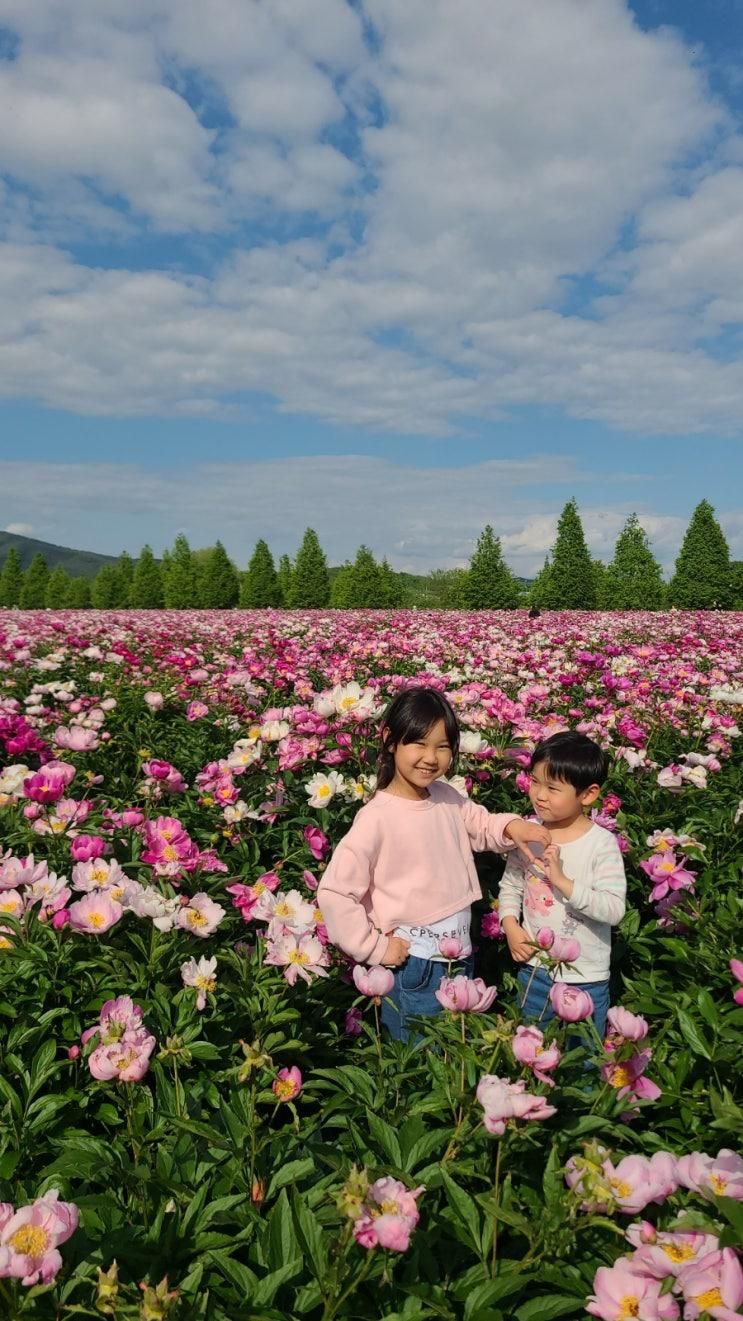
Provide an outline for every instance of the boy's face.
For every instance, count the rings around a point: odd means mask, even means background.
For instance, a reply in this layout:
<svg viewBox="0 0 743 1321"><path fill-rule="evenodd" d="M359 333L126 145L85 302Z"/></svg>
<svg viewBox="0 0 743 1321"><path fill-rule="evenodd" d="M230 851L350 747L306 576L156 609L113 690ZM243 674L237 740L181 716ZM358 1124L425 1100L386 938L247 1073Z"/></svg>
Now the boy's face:
<svg viewBox="0 0 743 1321"><path fill-rule="evenodd" d="M556 779L550 771L546 762L540 762L530 773L529 797L535 810L545 825L554 824L576 820L582 813L584 808L594 802L600 791L600 786L592 785L582 791L578 791L567 781Z"/></svg>

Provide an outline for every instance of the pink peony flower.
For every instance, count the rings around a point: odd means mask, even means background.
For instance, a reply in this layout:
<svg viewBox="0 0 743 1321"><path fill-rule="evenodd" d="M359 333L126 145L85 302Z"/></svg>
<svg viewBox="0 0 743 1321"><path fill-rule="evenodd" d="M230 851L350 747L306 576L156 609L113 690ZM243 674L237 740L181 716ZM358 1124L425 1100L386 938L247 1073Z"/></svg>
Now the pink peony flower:
<svg viewBox="0 0 743 1321"><path fill-rule="evenodd" d="M88 1065L93 1078L104 1081L136 1082L141 1080L148 1070L150 1056L156 1044L155 1038L142 1030L137 1032L126 1033L120 1041L109 1044L102 1044L94 1049L88 1060Z"/></svg>
<svg viewBox="0 0 743 1321"><path fill-rule="evenodd" d="M441 937L438 942L439 953L447 960L457 960L462 954L464 946L458 938L454 937Z"/></svg>
<svg viewBox="0 0 743 1321"><path fill-rule="evenodd" d="M715 1158L704 1153L695 1152L679 1158L676 1163L679 1183L706 1196L727 1197L743 1201L743 1158L730 1149L722 1148Z"/></svg>
<svg viewBox="0 0 743 1321"><path fill-rule="evenodd" d="M51 1189L31 1204L14 1211L8 1204L0 1204L0 1274L20 1279L24 1286L51 1283L63 1263L57 1246L66 1241L77 1229L79 1218L78 1208L73 1204L59 1201L59 1190Z"/></svg>
<svg viewBox="0 0 743 1321"><path fill-rule="evenodd" d="M226 910L220 905L214 902L206 893L200 892L192 897L187 905L180 908L175 917L175 926L188 931L201 938L205 938L213 933L226 915Z"/></svg>
<svg viewBox="0 0 743 1321"><path fill-rule="evenodd" d="M662 1282L635 1271L630 1260L626 1258L620 1258L613 1267L599 1267L594 1278L594 1293L586 1302L586 1311L604 1321L627 1321L631 1318L636 1318L640 1321L674 1321L680 1314L678 1305L669 1293L661 1297Z"/></svg>
<svg viewBox="0 0 743 1321"><path fill-rule="evenodd" d="M55 746L76 752L96 750L101 744L96 730L78 725L67 726L59 726L55 731L53 738Z"/></svg>
<svg viewBox="0 0 743 1321"><path fill-rule="evenodd" d="M503 935L497 907L494 907L483 916L480 931L482 938L497 939Z"/></svg>
<svg viewBox="0 0 743 1321"><path fill-rule="evenodd" d="M344 1017L344 1034L348 1036L356 1036L361 1035L363 1016L359 1007L355 1006L347 1010Z"/></svg>
<svg viewBox="0 0 743 1321"><path fill-rule="evenodd" d="M544 1048L544 1035L538 1027L521 1025L516 1030L511 1046L515 1059L521 1064L531 1069L538 1080L550 1086L554 1086L554 1080L547 1075L560 1063L561 1053L556 1044Z"/></svg>
<svg viewBox="0 0 743 1321"><path fill-rule="evenodd" d="M215 991L217 983L216 973L217 961L216 956L209 959L202 957L197 960L192 958L182 964L180 969L183 985L197 989L196 1009L202 1012L206 1006L206 995Z"/></svg>
<svg viewBox="0 0 743 1321"><path fill-rule="evenodd" d="M521 1081L513 1083L506 1079L502 1079L494 1075L484 1075L478 1084L476 1096L484 1111L483 1124L487 1131L496 1136L501 1136L505 1131L507 1123L513 1119L518 1119L539 1121L549 1118L556 1112L556 1108L546 1102L545 1098L527 1093L525 1082Z"/></svg>
<svg viewBox="0 0 743 1321"><path fill-rule="evenodd" d="M739 1310L743 1301L743 1270L736 1252L727 1246L721 1250L714 1250L681 1272L678 1279L685 1300L684 1321L692 1321L702 1313L723 1321L734 1321L740 1315Z"/></svg>
<svg viewBox="0 0 743 1321"><path fill-rule="evenodd" d="M148 708L152 711L160 710L164 704L164 697L161 692L154 690L146 691L143 699Z"/></svg>
<svg viewBox="0 0 743 1321"><path fill-rule="evenodd" d="M653 1226L644 1222L646 1229L641 1225L630 1225L626 1232L627 1239L635 1246L632 1262L642 1273L663 1281L670 1274L676 1276L693 1266L702 1258L719 1247L717 1236L698 1230L688 1230L669 1232L656 1232Z"/></svg>
<svg viewBox="0 0 743 1321"><path fill-rule="evenodd" d="M354 1220L353 1231L354 1237L361 1246L368 1249L379 1246L388 1250L400 1252L407 1250L411 1235L420 1218L416 1203L418 1198L424 1190L423 1185L410 1192L402 1182L388 1176L377 1180L369 1188L359 1216Z"/></svg>
<svg viewBox="0 0 743 1321"><path fill-rule="evenodd" d="M739 1005L743 1005L743 961L736 959L731 959L729 963L730 970L735 978L741 985L736 988L733 993L733 1000Z"/></svg>
<svg viewBox="0 0 743 1321"><path fill-rule="evenodd" d="M209 712L209 708L203 701L197 700L193 700L188 705L186 713L186 717L188 721L193 722L206 716Z"/></svg>
<svg viewBox="0 0 743 1321"><path fill-rule="evenodd" d="M642 1017L631 1013L619 1006L609 1008L607 1015L608 1032L607 1037L608 1048L615 1049L622 1041L642 1041L648 1034L648 1022Z"/></svg>
<svg viewBox="0 0 743 1321"><path fill-rule="evenodd" d="M310 825L305 828L303 832L304 839L313 857L319 861L324 860L330 849L330 842L327 836L317 827Z"/></svg>
<svg viewBox="0 0 743 1321"><path fill-rule="evenodd" d="M277 1076L272 1085L272 1089L279 1102L287 1102L292 1101L300 1094L303 1084L301 1072L297 1066L279 1069Z"/></svg>
<svg viewBox="0 0 743 1321"><path fill-rule="evenodd" d="M394 986L394 975L391 969L380 965L373 965L368 968L356 963L353 969L352 975L354 983L358 991L363 995L377 998L387 996L392 990Z"/></svg>
<svg viewBox="0 0 743 1321"><path fill-rule="evenodd" d="M489 1009L495 998L497 987L487 987L481 978L472 979L462 975L451 978L443 978L434 995L443 1007L454 1013L470 1012L475 1013L484 1013Z"/></svg>
<svg viewBox="0 0 743 1321"><path fill-rule="evenodd" d="M124 911L122 905L111 899L105 890L97 893L90 893L80 900L70 905L68 910L70 927L75 931L101 936L120 920Z"/></svg>
<svg viewBox="0 0 743 1321"><path fill-rule="evenodd" d="M555 1013L562 1021L573 1022L582 1021L591 1016L594 1010L594 1003L589 993L583 990L579 986L566 983L554 982L549 993L550 1002Z"/></svg>
<svg viewBox="0 0 743 1321"><path fill-rule="evenodd" d="M329 955L318 938L308 932L298 936L288 930L283 930L272 940L267 940L265 963L283 967L285 980L293 986L299 976L310 985L313 975L324 977L329 963Z"/></svg>
<svg viewBox="0 0 743 1321"><path fill-rule="evenodd" d="M90 836L81 834L72 839L70 846L70 852L74 862L85 862L102 857L109 847L101 836L94 835Z"/></svg>

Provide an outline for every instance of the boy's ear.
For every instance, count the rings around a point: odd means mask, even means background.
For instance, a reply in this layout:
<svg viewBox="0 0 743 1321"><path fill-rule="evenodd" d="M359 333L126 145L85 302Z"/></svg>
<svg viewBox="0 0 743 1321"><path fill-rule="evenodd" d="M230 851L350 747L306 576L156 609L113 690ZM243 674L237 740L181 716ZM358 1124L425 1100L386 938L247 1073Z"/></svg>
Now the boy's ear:
<svg viewBox="0 0 743 1321"><path fill-rule="evenodd" d="M589 806L595 802L601 791L601 786L595 784L590 786L580 795L580 799L583 806Z"/></svg>

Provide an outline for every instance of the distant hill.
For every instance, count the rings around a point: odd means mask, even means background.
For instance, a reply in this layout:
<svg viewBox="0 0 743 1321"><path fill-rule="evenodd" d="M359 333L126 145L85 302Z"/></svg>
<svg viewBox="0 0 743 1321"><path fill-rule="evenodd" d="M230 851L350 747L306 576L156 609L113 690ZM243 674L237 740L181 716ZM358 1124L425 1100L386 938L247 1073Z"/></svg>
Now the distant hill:
<svg viewBox="0 0 743 1321"><path fill-rule="evenodd" d="M0 531L0 568L9 550L14 547L18 552L23 570L27 568L36 554L42 554L50 570L60 565L73 577L83 577L92 580L104 565L116 563L115 557L64 547L16 534Z"/></svg>

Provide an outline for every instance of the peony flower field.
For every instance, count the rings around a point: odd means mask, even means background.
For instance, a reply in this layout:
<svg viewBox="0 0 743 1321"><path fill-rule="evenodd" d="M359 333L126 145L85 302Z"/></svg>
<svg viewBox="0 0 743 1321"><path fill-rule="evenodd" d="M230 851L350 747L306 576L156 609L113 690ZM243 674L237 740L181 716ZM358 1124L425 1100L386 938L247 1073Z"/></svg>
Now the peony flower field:
<svg viewBox="0 0 743 1321"><path fill-rule="evenodd" d="M530 621L523 612L23 612L0 611L0 1314L4 1317L200 1318L204 1321L359 1318L547 1321L591 1315L613 1321L740 1316L743 1302L743 1104L739 1080L743 1037L743 739L743 615L551 613ZM575 997L555 987L558 1017L545 1028L518 1026L514 972L498 921L499 856L477 855L484 897L476 912L478 976L444 982L441 1015L421 1026L422 1041L402 1045L380 1035L380 1005L390 974L351 965L329 945L315 893L330 851L374 789L378 720L388 699L413 680L441 688L456 706L464 735L452 783L491 810L529 813L524 766L537 739L566 727L580 728L611 751L612 772L594 814L619 839L627 867L630 900L613 948L612 1008L605 1042L593 1038ZM543 963L557 973L571 951L545 947Z"/></svg>

